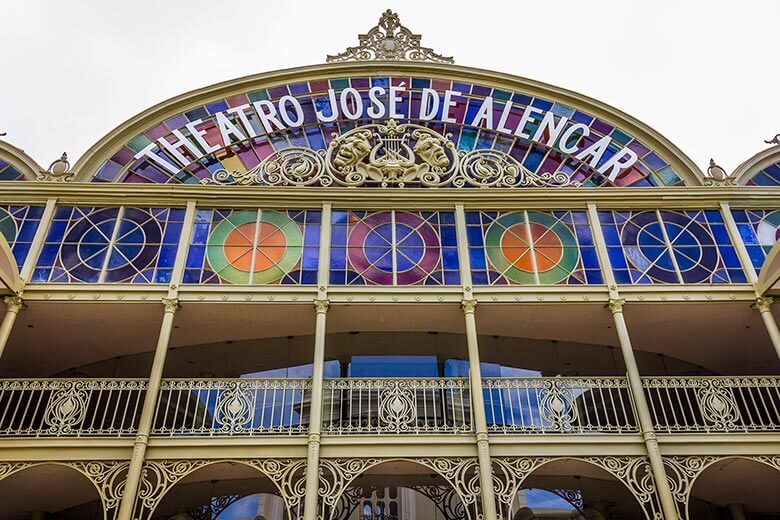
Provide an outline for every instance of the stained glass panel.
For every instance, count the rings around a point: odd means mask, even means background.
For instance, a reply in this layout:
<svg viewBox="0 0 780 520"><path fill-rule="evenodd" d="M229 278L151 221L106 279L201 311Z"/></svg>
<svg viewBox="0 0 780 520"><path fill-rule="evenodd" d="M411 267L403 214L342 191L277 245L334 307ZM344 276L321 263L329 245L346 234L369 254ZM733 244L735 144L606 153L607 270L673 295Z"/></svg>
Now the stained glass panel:
<svg viewBox="0 0 780 520"><path fill-rule="evenodd" d="M320 223L320 211L298 210L280 211L248 209L244 210L214 209L205 209L197 211L185 268L184 283L205 284L317 284Z"/></svg>
<svg viewBox="0 0 780 520"><path fill-rule="evenodd" d="M278 85L212 101L156 123L126 143L99 167L92 180L97 182L162 183L196 184L220 171L244 173L254 168L273 153L293 147L324 151L335 137L357 127L393 118L400 123L419 124L448 137L456 149L464 153L477 149L492 149L507 153L533 174L542 176L560 174L585 186L633 186L640 187L685 185L678 173L665 159L636 137L594 116L562 103L522 93L449 79L372 76L323 79ZM603 166L625 153L635 155L638 161L610 181ZM423 88L436 90L436 101L423 100ZM445 102L452 102L447 114L443 113ZM375 92L369 97L370 88L380 88L382 93ZM398 88L391 100L390 88ZM424 112L423 106L438 108Z"/></svg>
<svg viewBox="0 0 780 520"><path fill-rule="evenodd" d="M19 169L13 165L5 161L0 160L0 181L21 181L26 180L23 173Z"/></svg>
<svg viewBox="0 0 780 520"><path fill-rule="evenodd" d="M578 211L555 211L551 212L523 211L502 213L502 212L466 212L468 241L473 283L477 285L543 285L566 284L599 284L603 281L586 212Z"/></svg>
<svg viewBox="0 0 780 520"><path fill-rule="evenodd" d="M0 206L0 232L9 244L15 258L18 268L21 269L27 257L34 237L40 223L44 208L40 206Z"/></svg>
<svg viewBox="0 0 780 520"><path fill-rule="evenodd" d="M333 215L330 266L330 284L338 285L458 285L460 281L454 214L450 212L410 212L400 211L380 212L334 211Z"/></svg>
<svg viewBox="0 0 780 520"><path fill-rule="evenodd" d="M768 253L780 237L780 210L733 210L732 212L740 235L750 257L751 261L757 272L761 270Z"/></svg>
<svg viewBox="0 0 780 520"><path fill-rule="evenodd" d="M766 186L780 186L780 162L768 166L754 174L753 177L748 180L747 185Z"/></svg>
<svg viewBox="0 0 780 520"><path fill-rule="evenodd" d="M135 208L123 207L103 208L81 207L59 207L56 211L33 275L33 282L70 283L110 283L119 282L142 283L166 283L170 281L185 210L176 208Z"/></svg>
<svg viewBox="0 0 780 520"><path fill-rule="evenodd" d="M621 284L669 284L686 283L695 284L746 283L746 277L727 232L721 214L712 210L693 211L601 211L599 215L616 281Z"/></svg>

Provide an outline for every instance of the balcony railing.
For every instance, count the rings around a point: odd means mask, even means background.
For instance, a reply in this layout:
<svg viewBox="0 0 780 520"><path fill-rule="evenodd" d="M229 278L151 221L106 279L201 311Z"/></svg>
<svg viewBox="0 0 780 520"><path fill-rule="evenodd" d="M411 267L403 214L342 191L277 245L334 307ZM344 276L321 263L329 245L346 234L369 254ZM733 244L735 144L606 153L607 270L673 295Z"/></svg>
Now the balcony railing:
<svg viewBox="0 0 780 520"><path fill-rule="evenodd" d="M563 433L570 434L599 433L636 433L638 429L626 379L614 377L591 377L587 378L485 378L483 382L488 429L491 433L528 434Z"/></svg>
<svg viewBox="0 0 780 520"><path fill-rule="evenodd" d="M0 381L0 436L31 437L131 436L135 434L142 407L146 384L144 380L96 379L79 380L75 379L13 379Z"/></svg>
<svg viewBox="0 0 780 520"><path fill-rule="evenodd" d="M462 433L472 431L472 422L468 380L460 378L388 379L368 379L345 378L326 380L324 386L323 419L323 434L382 434L386 433L407 434Z"/></svg>
<svg viewBox="0 0 780 520"><path fill-rule="evenodd" d="M780 377L653 377L642 379L647 394L655 430L662 433L715 432L780 432Z"/></svg>
<svg viewBox="0 0 780 520"><path fill-rule="evenodd" d="M157 404L152 434L160 436L248 436L278 434L291 435L308 433L311 382L307 379L206 379L194 380L172 379L163 381Z"/></svg>
<svg viewBox="0 0 780 520"><path fill-rule="evenodd" d="M156 403L152 435L159 437L306 435L309 430L311 399L311 380L305 379L165 379ZM621 377L548 378L484 378L483 391L488 428L492 434L627 434L638 432L636 414L626 378ZM343 378L324 380L322 433L332 435L359 434L448 434L473 432L472 405L467 378ZM146 380L136 379L0 379L0 437L130 437L136 434L146 390ZM679 434L704 432L741 433L780 432L780 376L758 377L649 377L642 380L657 433Z"/></svg>

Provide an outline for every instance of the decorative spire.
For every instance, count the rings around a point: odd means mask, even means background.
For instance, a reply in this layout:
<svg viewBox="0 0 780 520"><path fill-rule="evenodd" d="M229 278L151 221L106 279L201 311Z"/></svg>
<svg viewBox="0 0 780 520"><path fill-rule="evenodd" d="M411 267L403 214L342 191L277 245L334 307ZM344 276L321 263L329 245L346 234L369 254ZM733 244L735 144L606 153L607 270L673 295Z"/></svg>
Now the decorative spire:
<svg viewBox="0 0 780 520"><path fill-rule="evenodd" d="M763 141L767 144L778 145L780 145L780 134L776 134L772 139Z"/></svg>
<svg viewBox="0 0 780 520"><path fill-rule="evenodd" d="M735 180L733 176L729 174L711 158L710 161L705 181L705 185L710 186L731 186L735 185Z"/></svg>
<svg viewBox="0 0 780 520"><path fill-rule="evenodd" d="M436 53L431 48L421 47L421 36L414 34L401 24L397 14L388 9L382 15L377 26L373 27L368 33L359 35L359 45L355 47L350 47L340 54L327 56L327 62L358 61L412 61L446 63L454 63L453 57L445 57Z"/></svg>
<svg viewBox="0 0 780 520"><path fill-rule="evenodd" d="M51 164L46 171L39 172L37 175L37 179L41 181L68 182L73 179L74 175L70 170L70 164L68 160L67 153L63 152L60 158L51 163Z"/></svg>

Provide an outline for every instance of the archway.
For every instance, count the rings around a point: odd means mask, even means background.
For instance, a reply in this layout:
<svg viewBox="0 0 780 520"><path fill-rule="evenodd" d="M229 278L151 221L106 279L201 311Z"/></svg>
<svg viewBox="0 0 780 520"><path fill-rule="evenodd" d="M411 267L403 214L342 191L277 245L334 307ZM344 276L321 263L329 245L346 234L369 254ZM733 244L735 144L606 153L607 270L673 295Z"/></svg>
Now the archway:
<svg viewBox="0 0 780 520"><path fill-rule="evenodd" d="M738 457L730 457L716 460L703 469L695 479L690 489L687 507L687 518L707 520L727 518L737 520L761 520L778 517L780 513L780 497L777 492L780 488L780 472L777 468L754 459Z"/></svg>
<svg viewBox="0 0 780 520"><path fill-rule="evenodd" d="M23 467L0 480L0 520L26 520L32 518L51 520L62 520L73 518L98 520L106 518L101 495L93 482L81 471L67 465L54 463L44 463Z"/></svg>
<svg viewBox="0 0 780 520"><path fill-rule="evenodd" d="M477 462L471 459L355 459L351 460L322 460L319 515L326 520L472 520L478 517L479 511Z"/></svg>
<svg viewBox="0 0 780 520"><path fill-rule="evenodd" d="M170 519L217 520L240 519L289 520L298 516L299 511L289 511L289 502L285 498L279 486L251 461L213 461L186 472L158 497L152 508L147 506L144 517L154 519Z"/></svg>

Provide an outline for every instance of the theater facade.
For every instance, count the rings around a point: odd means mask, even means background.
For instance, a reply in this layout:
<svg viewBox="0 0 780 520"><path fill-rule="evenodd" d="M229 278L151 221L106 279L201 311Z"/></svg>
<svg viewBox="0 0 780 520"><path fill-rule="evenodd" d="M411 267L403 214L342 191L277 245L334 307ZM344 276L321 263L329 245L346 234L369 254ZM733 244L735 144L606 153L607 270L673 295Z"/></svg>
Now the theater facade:
<svg viewBox="0 0 780 520"><path fill-rule="evenodd" d="M579 93L508 74L464 67L428 48L389 11L352 48L327 57L327 64L263 73L199 89L153 106L110 132L72 164L65 154L45 168L13 145L0 141L0 289L5 305L0 334L0 519L285 520L780 519L780 337L774 300L780 275L780 135L730 173L714 162L698 166L666 138L628 114Z"/></svg>

